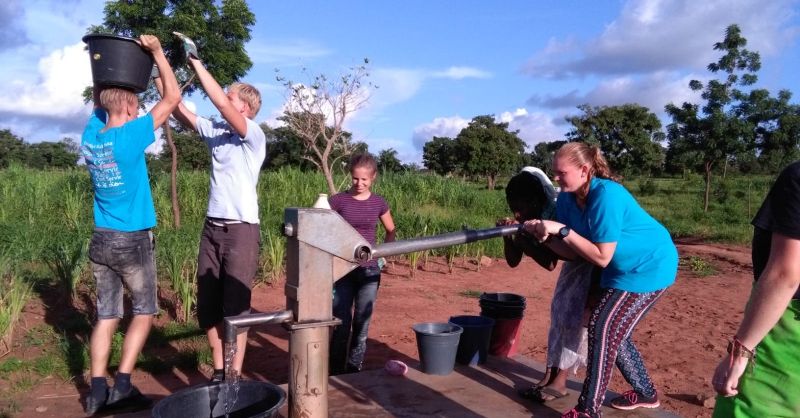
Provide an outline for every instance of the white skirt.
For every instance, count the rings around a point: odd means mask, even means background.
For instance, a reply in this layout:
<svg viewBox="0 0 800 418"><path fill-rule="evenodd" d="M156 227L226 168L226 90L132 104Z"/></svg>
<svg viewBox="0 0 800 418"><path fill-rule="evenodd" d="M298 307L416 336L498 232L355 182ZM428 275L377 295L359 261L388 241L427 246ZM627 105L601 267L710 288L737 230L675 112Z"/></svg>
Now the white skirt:
<svg viewBox="0 0 800 418"><path fill-rule="evenodd" d="M551 305L551 321L548 335L547 366L571 371L575 373L580 366L586 366L587 350L587 331L583 324L583 317L592 278L592 272L595 266L585 261L564 261L555 288Z"/></svg>

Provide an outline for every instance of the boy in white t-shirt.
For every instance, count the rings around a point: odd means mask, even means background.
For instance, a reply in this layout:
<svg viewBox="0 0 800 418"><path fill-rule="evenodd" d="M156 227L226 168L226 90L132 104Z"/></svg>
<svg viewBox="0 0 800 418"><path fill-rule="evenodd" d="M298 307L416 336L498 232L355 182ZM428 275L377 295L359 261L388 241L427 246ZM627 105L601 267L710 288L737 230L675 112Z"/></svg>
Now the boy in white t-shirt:
<svg viewBox="0 0 800 418"><path fill-rule="evenodd" d="M197 311L199 325L205 330L212 350L214 372L211 377L212 382L224 381L223 358L223 317L250 313L252 282L258 267L260 236L257 192L256 188L261 167L266 155L266 138L261 128L252 120L261 107L260 91L248 84L234 82L225 92L198 58L196 51L187 51L187 58L208 97L222 115L223 122L216 122L197 116L181 103L173 114L185 126L195 129L208 145L212 160L209 199L206 219L201 236L198 260L198 278ZM231 366L235 373L241 373L246 346L247 330L242 328L237 336L237 350Z"/></svg>

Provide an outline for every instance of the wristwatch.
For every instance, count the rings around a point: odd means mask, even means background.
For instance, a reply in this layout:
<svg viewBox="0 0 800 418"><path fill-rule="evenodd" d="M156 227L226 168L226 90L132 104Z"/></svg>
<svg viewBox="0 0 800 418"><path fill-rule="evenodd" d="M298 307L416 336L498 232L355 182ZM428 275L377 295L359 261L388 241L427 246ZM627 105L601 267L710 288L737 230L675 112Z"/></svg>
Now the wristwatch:
<svg viewBox="0 0 800 418"><path fill-rule="evenodd" d="M571 230L569 227L565 226L561 228L560 228L558 232L557 236L559 239L563 239L567 237L570 234Z"/></svg>

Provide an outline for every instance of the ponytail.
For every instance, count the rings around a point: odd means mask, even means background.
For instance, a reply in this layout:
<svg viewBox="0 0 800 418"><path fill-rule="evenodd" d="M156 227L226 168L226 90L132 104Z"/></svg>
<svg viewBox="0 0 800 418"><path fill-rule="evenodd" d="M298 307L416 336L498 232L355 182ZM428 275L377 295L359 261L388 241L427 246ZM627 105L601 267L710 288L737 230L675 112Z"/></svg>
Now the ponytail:
<svg viewBox="0 0 800 418"><path fill-rule="evenodd" d="M579 166L588 165L589 169L587 182L575 193L579 200L585 200L588 195L592 177L595 177L619 181L620 177L613 173L610 168L599 147L582 142L569 142L561 147L555 154L555 158L565 158L572 164Z"/></svg>
<svg viewBox="0 0 800 418"><path fill-rule="evenodd" d="M599 147L593 145L588 147L590 152L591 160L590 166L592 167L590 171L590 177L592 176L600 178L609 179L615 181L619 181L620 177L612 172Z"/></svg>

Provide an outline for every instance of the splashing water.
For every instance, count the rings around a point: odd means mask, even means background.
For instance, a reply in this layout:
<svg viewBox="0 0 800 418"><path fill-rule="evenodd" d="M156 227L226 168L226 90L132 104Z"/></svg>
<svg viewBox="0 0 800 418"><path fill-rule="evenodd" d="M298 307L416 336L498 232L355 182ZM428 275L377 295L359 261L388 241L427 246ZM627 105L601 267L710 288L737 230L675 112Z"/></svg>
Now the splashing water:
<svg viewBox="0 0 800 418"><path fill-rule="evenodd" d="M238 400L238 394L240 387L240 373L231 366L237 350L237 345L234 343L227 347L224 355L225 387L225 416L228 417L231 411L235 406Z"/></svg>

